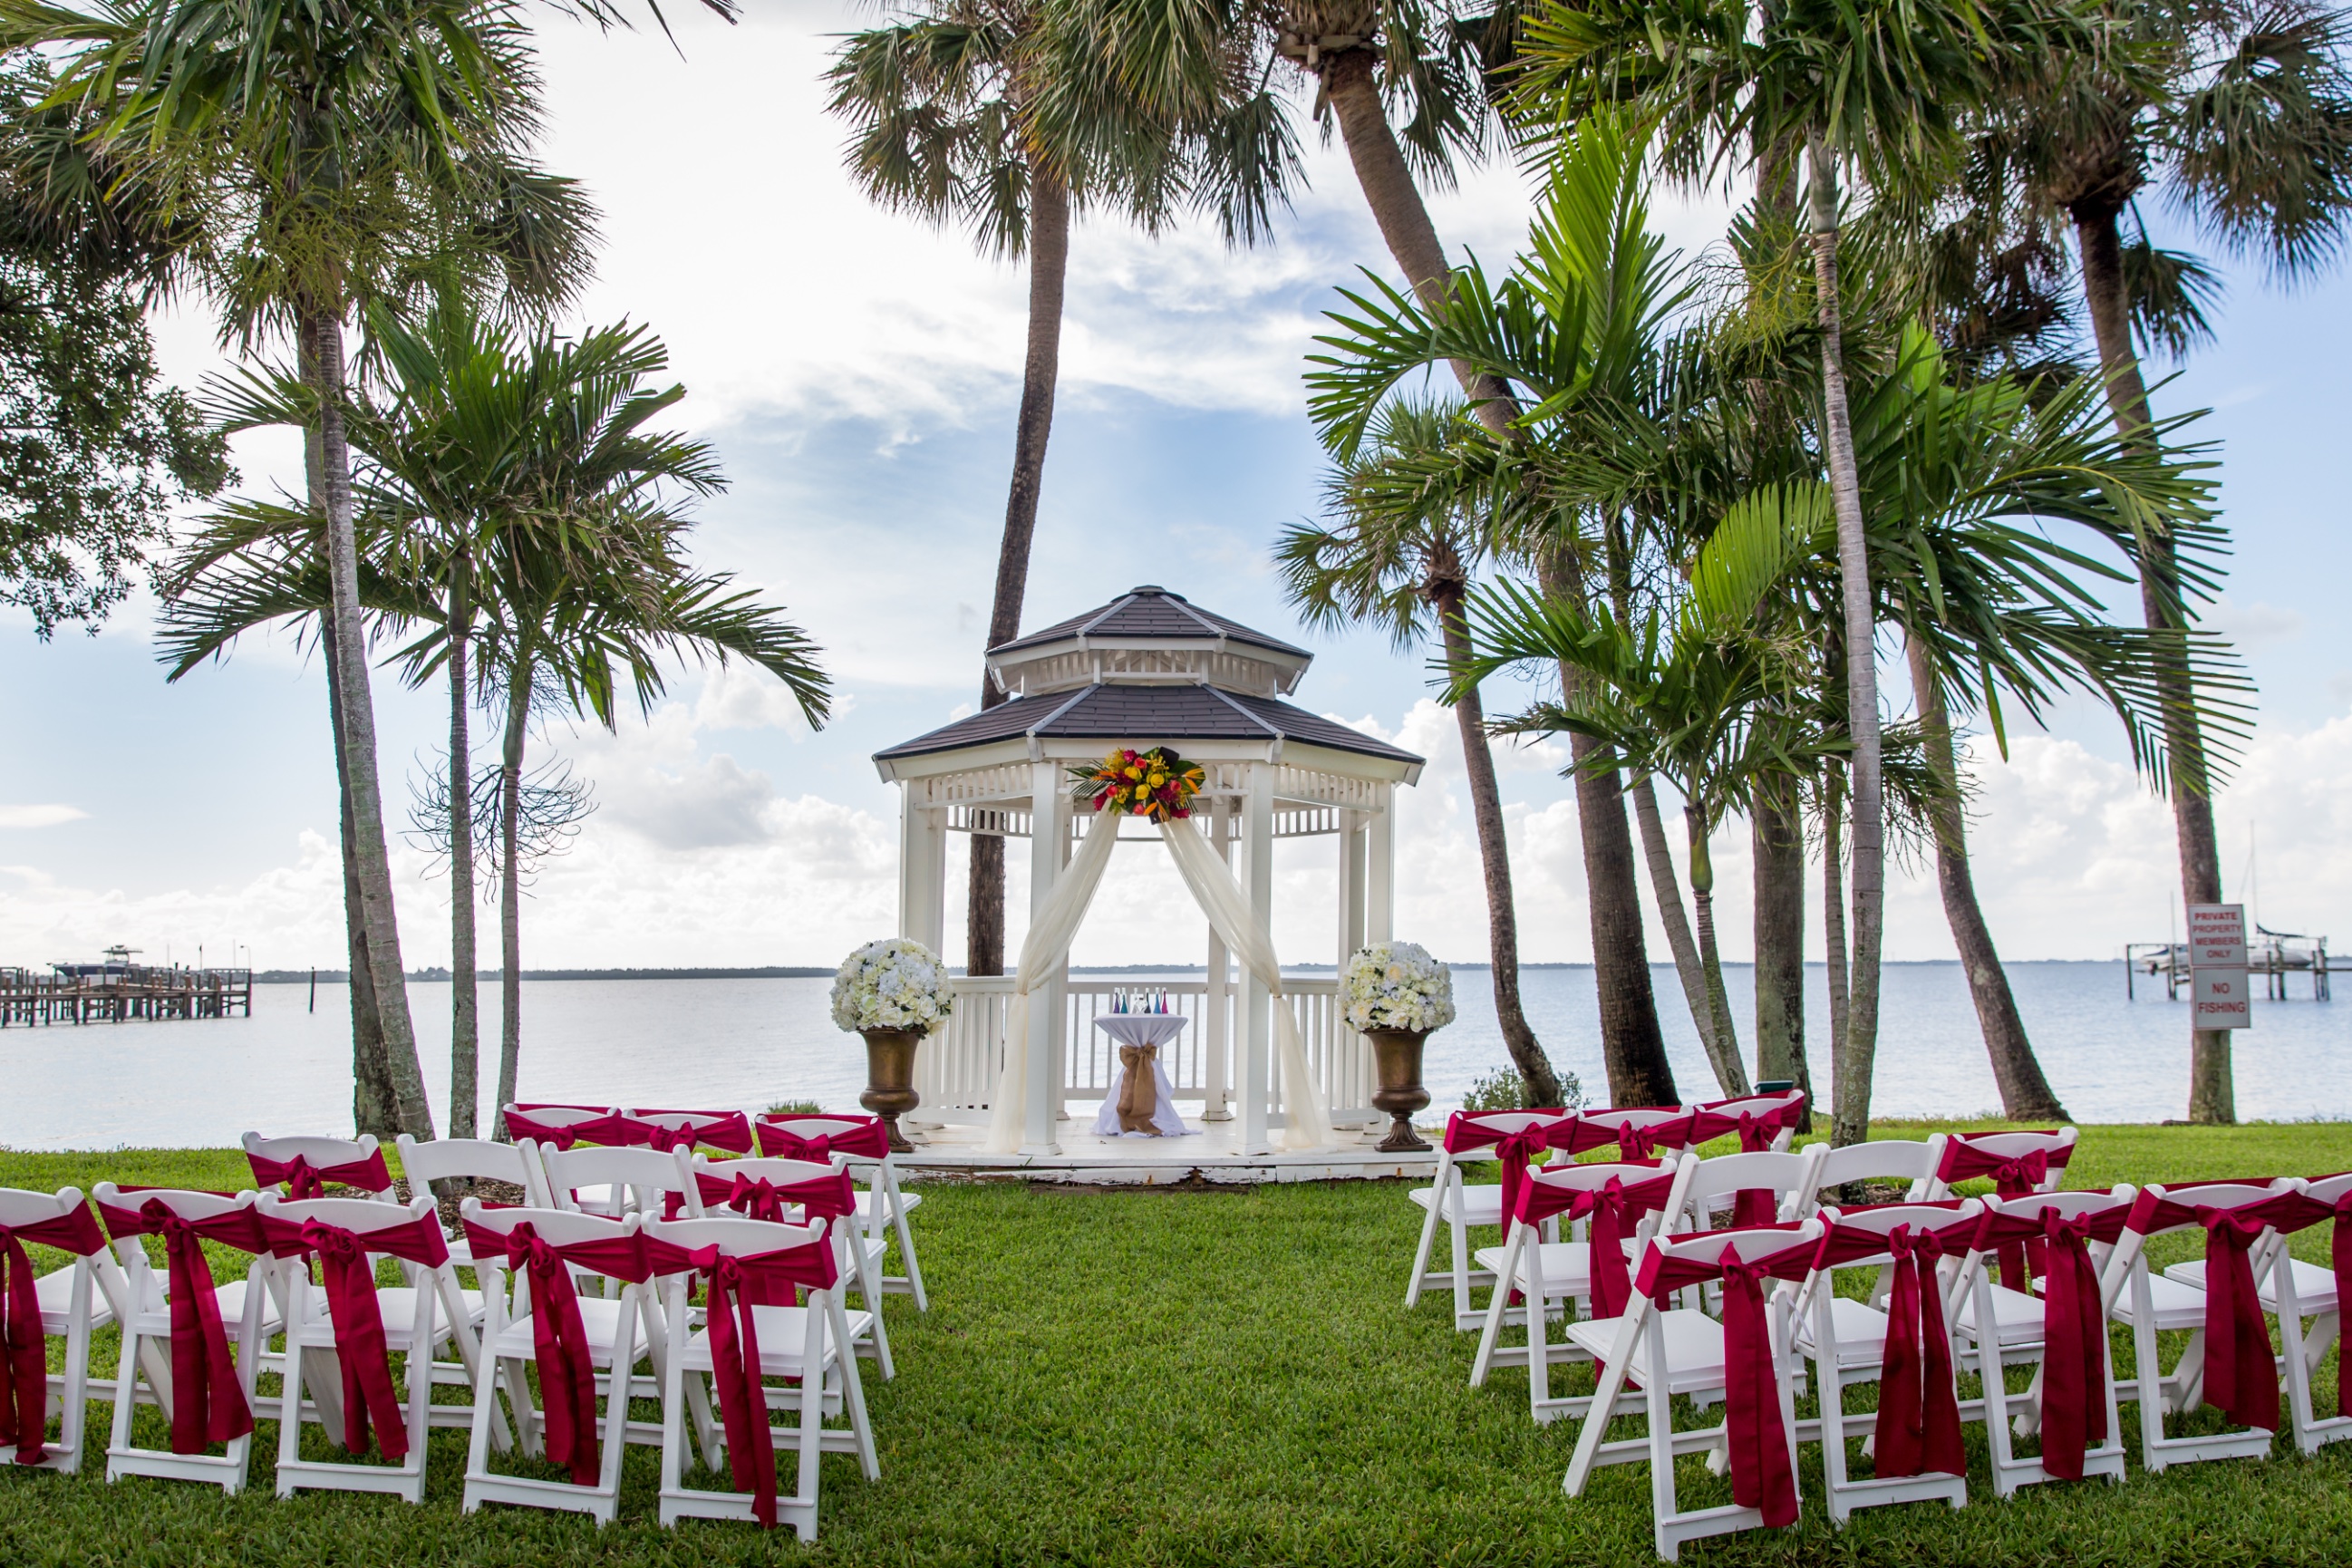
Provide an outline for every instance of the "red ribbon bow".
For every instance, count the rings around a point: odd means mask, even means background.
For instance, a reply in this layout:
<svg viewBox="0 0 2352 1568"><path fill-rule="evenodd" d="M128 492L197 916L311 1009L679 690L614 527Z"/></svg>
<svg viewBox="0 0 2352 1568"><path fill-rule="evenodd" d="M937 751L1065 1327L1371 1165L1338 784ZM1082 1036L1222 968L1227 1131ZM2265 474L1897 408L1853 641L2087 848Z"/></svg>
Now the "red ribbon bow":
<svg viewBox="0 0 2352 1568"><path fill-rule="evenodd" d="M1769 1152L1780 1131L1796 1127L1805 1114L1806 1100L1801 1093L1759 1110L1748 1099L1716 1102L1697 1108L1688 1142L1696 1145L1736 1131L1741 1152ZM1771 1188L1742 1189L1734 1194L1733 1224L1744 1227L1769 1226L1778 1221L1779 1197Z"/></svg>
<svg viewBox="0 0 2352 1568"><path fill-rule="evenodd" d="M289 1198L299 1201L323 1197L329 1182L358 1188L372 1194L383 1192L394 1184L380 1148L359 1160L321 1167L314 1166L299 1153L285 1163L248 1152L248 1160L257 1184L264 1186L285 1184Z"/></svg>
<svg viewBox="0 0 2352 1568"><path fill-rule="evenodd" d="M1881 1390L1874 1447L1876 1476L1891 1479L1926 1473L1965 1474L1965 1459L1952 1355L1940 1290L1935 1288L1935 1261L1965 1251L1978 1223L1971 1217L1938 1226L1901 1223L1883 1234L1868 1226L1833 1224L1824 1237L1816 1267L1824 1268L1884 1253L1893 1258L1887 1330L1882 1349Z"/></svg>
<svg viewBox="0 0 2352 1568"><path fill-rule="evenodd" d="M724 1206L757 1219L779 1223L797 1223L785 1211L795 1205L811 1215L830 1218L845 1217L856 1212L856 1193L845 1170L835 1170L824 1176L781 1184L739 1172L725 1179L697 1172L697 1186L703 1205Z"/></svg>
<svg viewBox="0 0 2352 1568"><path fill-rule="evenodd" d="M824 1163L837 1154L878 1161L887 1158L890 1152L887 1131L878 1120L863 1120L856 1126L807 1138L773 1124L763 1122L757 1128L761 1153L766 1156Z"/></svg>
<svg viewBox="0 0 2352 1568"><path fill-rule="evenodd" d="M1723 1289L1723 1327L1726 1354L1726 1419L1735 1503L1761 1510L1765 1526L1778 1528L1794 1523L1799 1514L1787 1428L1784 1425L1761 1286L1765 1279L1801 1279L1810 1271L1819 1246L1811 1241L1745 1261L1729 1240L1714 1261L1666 1255L1654 1242L1644 1258L1635 1289L1663 1308L1673 1292L1702 1282L1719 1281ZM1723 1233L1726 1237L1758 1234L1752 1230Z"/></svg>
<svg viewBox="0 0 2352 1568"><path fill-rule="evenodd" d="M103 1250L106 1239L87 1207L79 1205L61 1215L17 1226L0 1226L0 1445L14 1446L17 1465L37 1466L46 1458L47 1349L33 1267L23 1245L27 1242L61 1248L85 1258Z"/></svg>
<svg viewBox="0 0 2352 1568"><path fill-rule="evenodd" d="M2204 1399L2238 1425L2275 1431L2278 1422L2278 1373L2249 1255L2253 1244L2268 1227L2292 1233L2327 1216L2330 1211L2298 1192L2270 1193L2257 1199L2223 1206L2199 1205L2193 1194L2198 1188L2219 1185L2268 1186L2267 1178L2229 1183L2198 1183L2166 1192L2144 1191L2134 1205L2129 1227L2145 1235L2195 1223L2206 1230Z"/></svg>
<svg viewBox="0 0 2352 1568"><path fill-rule="evenodd" d="M516 1105L501 1112L509 1135L518 1141L527 1138L565 1152L580 1142L606 1146L632 1146L643 1142L642 1125L614 1112L569 1122L542 1121L528 1113L538 1110L575 1110L588 1108L544 1104Z"/></svg>
<svg viewBox="0 0 2352 1568"><path fill-rule="evenodd" d="M313 1218L296 1223L264 1218L263 1228L272 1252L281 1258L311 1254L318 1258L335 1336L335 1353L341 1375L345 1448L355 1454L366 1451L371 1426L383 1456L396 1462L405 1458L410 1446L400 1399L392 1383L387 1344L371 1253L379 1253L436 1268L447 1259L446 1241L430 1214L412 1223L359 1233ZM426 1376L427 1346L411 1348L409 1376Z"/></svg>
<svg viewBox="0 0 2352 1568"><path fill-rule="evenodd" d="M2107 1341L2100 1284L2086 1247L2091 1240L2111 1244L2120 1237L2131 1211L2120 1205L2068 1217L2051 1208L2035 1215L2006 1215L1988 1209L1971 1246L1979 1251L2032 1237L2043 1244L2047 1266L2043 1284L2042 1468L2055 1479L2080 1479L2087 1449L2108 1436L2105 1373ZM1980 1334L1994 1334L1994 1324L1979 1325Z"/></svg>
<svg viewBox="0 0 2352 1568"><path fill-rule="evenodd" d="M2027 1196L2040 1190L2053 1169L2063 1169L2071 1156L2072 1145L2036 1149L2021 1155L2002 1155L1985 1149L1963 1133L1948 1140L1939 1164L1937 1179L1948 1185L1963 1180L1990 1178L1998 1196L2007 1198ZM2045 1271L2044 1246L2038 1235L2006 1244L1997 1253L2001 1283L2012 1289L2030 1293L2032 1280ZM2005 1134L1978 1134L1980 1138Z"/></svg>
<svg viewBox="0 0 2352 1568"><path fill-rule="evenodd" d="M215 1283L200 1243L207 1238L255 1255L268 1250L256 1211L244 1205L207 1219L185 1220L160 1199L150 1198L136 1211L101 1204L99 1211L113 1237L152 1235L162 1237L167 1258L173 1397L171 1444L173 1453L193 1454L250 1433L255 1424L240 1384L217 1302Z"/></svg>
<svg viewBox="0 0 2352 1568"><path fill-rule="evenodd" d="M753 1136L749 1121L741 1111L715 1112L656 1110L642 1110L626 1119L638 1132L640 1140L654 1149L665 1151L705 1145L740 1156L752 1152ZM697 1120L673 1129L651 1118L674 1115L690 1116Z"/></svg>
<svg viewBox="0 0 2352 1568"><path fill-rule="evenodd" d="M1698 1113L1695 1111L1644 1126L1624 1121L1613 1128L1599 1127L1596 1143L1613 1141L1618 1144L1621 1160L1625 1163L1654 1163L1662 1150L1677 1150L1688 1146L1697 1127Z"/></svg>
<svg viewBox="0 0 2352 1568"><path fill-rule="evenodd" d="M1502 1214L1516 1215L1527 1173L1538 1156L1551 1150L1574 1146L1577 1122L1573 1117L1549 1119L1511 1131L1485 1122L1474 1112L1454 1112L1448 1120L1444 1140L1445 1149L1455 1155L1485 1148L1495 1149L1500 1169Z"/></svg>
<svg viewBox="0 0 2352 1568"><path fill-rule="evenodd" d="M574 1263L603 1275L636 1282L650 1277L645 1254L635 1235L604 1237L561 1246L548 1242L525 1220L503 1233L467 1222L464 1230L476 1258L504 1255L511 1270L528 1273L534 1345L545 1409L547 1455L551 1462L568 1467L572 1483L588 1487L596 1484L599 1451L594 1415L594 1375L590 1344L569 1264Z"/></svg>
<svg viewBox="0 0 2352 1568"><path fill-rule="evenodd" d="M1634 1216L1660 1210L1671 1195L1675 1172L1629 1184L1612 1174L1598 1188L1571 1188L1531 1180L1521 1188L1513 1215L1523 1225L1531 1226L1556 1215L1589 1220L1588 1268L1594 1317L1612 1318L1623 1315L1632 1301L1631 1271L1622 1242L1634 1228Z"/></svg>
<svg viewBox="0 0 2352 1568"><path fill-rule="evenodd" d="M757 1333L756 1309L764 1303L754 1298L802 1286L819 1290L831 1289L836 1279L833 1247L825 1237L769 1253L727 1258L714 1246L691 1250L647 1237L644 1247L654 1271L666 1274L694 1270L709 1282L706 1320L731 1473L737 1489L752 1491L754 1519L769 1530L777 1527L776 1468ZM803 1367L803 1377L821 1376L819 1368Z"/></svg>

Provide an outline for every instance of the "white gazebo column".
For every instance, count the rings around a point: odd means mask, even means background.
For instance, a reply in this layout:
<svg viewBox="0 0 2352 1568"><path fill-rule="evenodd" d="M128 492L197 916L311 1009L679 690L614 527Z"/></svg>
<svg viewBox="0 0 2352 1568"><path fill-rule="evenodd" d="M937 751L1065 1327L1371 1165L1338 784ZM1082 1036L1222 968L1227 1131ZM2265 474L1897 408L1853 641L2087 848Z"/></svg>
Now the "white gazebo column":
<svg viewBox="0 0 2352 1568"><path fill-rule="evenodd" d="M1057 1155L1061 1152L1055 1140L1057 1100L1056 1088L1062 1054L1066 963L1046 984L1032 986L1024 1105L1023 1154ZM1046 900L1064 870L1071 810L1061 763L1041 761L1033 765L1031 901L1033 921Z"/></svg>
<svg viewBox="0 0 2352 1568"><path fill-rule="evenodd" d="M1369 945L1394 941L1394 822L1395 785L1384 782L1377 786L1376 809L1367 824L1368 852L1366 857L1364 942Z"/></svg>
<svg viewBox="0 0 2352 1568"><path fill-rule="evenodd" d="M902 784L902 835L899 895L899 936L922 943L936 954L943 946L947 832L943 810L916 805L914 798L917 784Z"/></svg>
<svg viewBox="0 0 2352 1568"><path fill-rule="evenodd" d="M1342 969L1354 952L1364 944L1366 894L1366 840L1364 815L1353 810L1339 811L1337 873L1337 963Z"/></svg>
<svg viewBox="0 0 2352 1568"><path fill-rule="evenodd" d="M1213 925L1210 925L1206 955L1206 989L1202 1002L1202 1037L1206 1065L1204 1121L1232 1120L1231 996L1228 948ZM1232 800L1221 795L1211 801L1208 814L1211 844L1221 859L1231 863Z"/></svg>
<svg viewBox="0 0 2352 1568"><path fill-rule="evenodd" d="M1240 1117L1239 1152L1257 1155L1272 1152L1268 1130L1271 1046L1271 992L1253 970L1244 974L1242 1064L1239 1077ZM1273 795L1274 768L1267 763L1253 763L1246 765L1247 792L1244 817L1247 890L1253 920L1265 930L1270 916L1272 893Z"/></svg>

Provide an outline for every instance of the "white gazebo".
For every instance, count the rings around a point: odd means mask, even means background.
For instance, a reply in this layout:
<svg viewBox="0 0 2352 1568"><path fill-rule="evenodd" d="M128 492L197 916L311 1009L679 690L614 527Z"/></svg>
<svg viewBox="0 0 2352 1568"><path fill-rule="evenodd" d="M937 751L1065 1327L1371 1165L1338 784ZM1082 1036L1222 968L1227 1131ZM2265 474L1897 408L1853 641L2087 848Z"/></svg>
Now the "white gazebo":
<svg viewBox="0 0 2352 1568"><path fill-rule="evenodd" d="M1032 919L1045 907L1093 814L1072 798L1068 770L1118 746L1171 746L1206 773L1192 824L1239 879L1259 931L1270 930L1276 840L1335 835L1339 840L1332 948L1335 960L1393 934L1393 791L1418 782L1423 758L1286 701L1312 661L1309 653L1146 584L1103 606L988 651L988 676L1009 700L875 755L881 777L902 786L899 933L940 951L946 921L947 834L961 831L1030 840ZM1193 1024L1162 1057L1185 1118L1216 1123L1214 1146L1241 1160L1270 1155L1288 1103L1274 1048L1274 1007L1292 1009L1308 1072L1343 1142L1374 1121L1370 1050L1339 1017L1336 974L1281 973L1279 994L1245 964L1237 984L1229 975L1229 951L1213 925L1202 974L1070 976L1064 963L1031 988L1026 1050L1017 1052L1019 1155L1025 1161L1065 1155L1067 1103L1117 1093L1118 1056L1090 1023L1120 988L1163 990ZM918 1052L919 1109L907 1119L942 1153L977 1147L971 1129L988 1123L1006 1058L1004 1033L1015 988L1013 976L958 978L953 1022ZM1160 829L1141 822L1122 825L1129 839L1156 840ZM1168 1149L1171 1162L1198 1154Z"/></svg>

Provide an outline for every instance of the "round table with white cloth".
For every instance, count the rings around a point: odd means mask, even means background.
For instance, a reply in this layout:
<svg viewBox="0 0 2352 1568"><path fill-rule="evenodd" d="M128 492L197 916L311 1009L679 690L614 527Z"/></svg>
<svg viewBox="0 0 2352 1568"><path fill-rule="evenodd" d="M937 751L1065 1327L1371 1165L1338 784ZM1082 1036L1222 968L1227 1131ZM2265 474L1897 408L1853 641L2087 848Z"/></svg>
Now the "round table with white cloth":
<svg viewBox="0 0 2352 1568"><path fill-rule="evenodd" d="M1097 1016L1093 1023L1118 1042L1122 1070L1117 1091L1104 1099L1093 1129L1097 1135L1118 1136L1127 1131L1144 1136L1181 1136L1191 1132L1174 1109L1171 1082L1158 1059L1159 1047L1179 1037L1188 1019L1177 1014L1115 1014Z"/></svg>

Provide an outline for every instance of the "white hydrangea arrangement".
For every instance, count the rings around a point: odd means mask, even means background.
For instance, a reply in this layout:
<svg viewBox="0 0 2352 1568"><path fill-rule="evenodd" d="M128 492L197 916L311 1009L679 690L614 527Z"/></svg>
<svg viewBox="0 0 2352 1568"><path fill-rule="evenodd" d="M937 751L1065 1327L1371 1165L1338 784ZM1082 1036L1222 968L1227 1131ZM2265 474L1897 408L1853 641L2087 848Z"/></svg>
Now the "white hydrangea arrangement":
<svg viewBox="0 0 2352 1568"><path fill-rule="evenodd" d="M1349 1026L1359 1032L1379 1029L1429 1032L1451 1024L1456 1016L1449 969L1416 943L1399 942L1366 946L1351 955L1339 978L1344 1016Z"/></svg>
<svg viewBox="0 0 2352 1568"><path fill-rule="evenodd" d="M908 939L895 938L868 942L849 955L839 968L831 993L832 1015L838 1027L853 1033L872 1029L911 1030L928 1034L946 1026L953 1004L948 973L939 958L921 943Z"/></svg>

